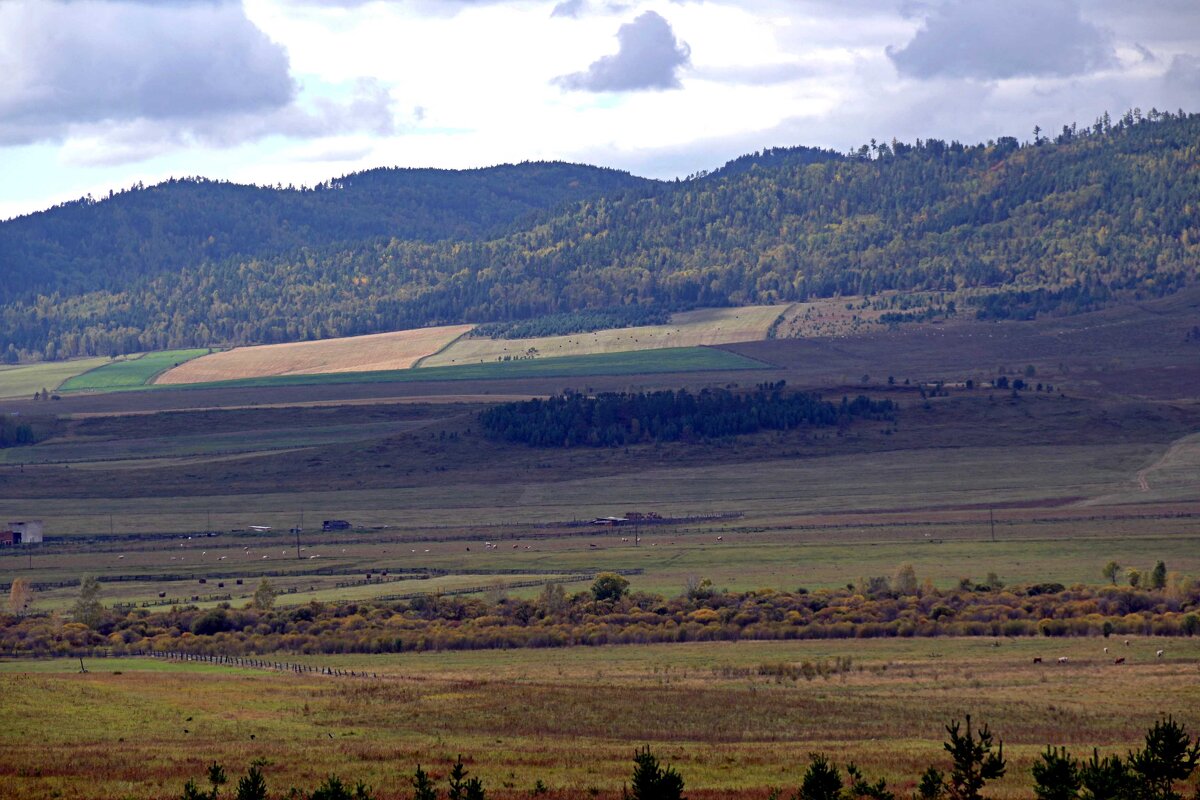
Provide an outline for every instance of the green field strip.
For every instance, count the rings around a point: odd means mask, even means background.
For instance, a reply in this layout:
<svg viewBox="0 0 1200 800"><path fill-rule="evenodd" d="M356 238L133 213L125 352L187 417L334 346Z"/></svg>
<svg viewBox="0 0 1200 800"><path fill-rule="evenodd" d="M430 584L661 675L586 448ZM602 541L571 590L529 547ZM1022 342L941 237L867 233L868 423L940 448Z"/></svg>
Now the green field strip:
<svg viewBox="0 0 1200 800"><path fill-rule="evenodd" d="M603 376L612 375L769 369L770 365L732 352L710 347L690 347L562 357L456 366L415 369L277 376L190 384L159 385L129 384L106 387L110 390L171 390L213 388L249 388L328 384L495 380L518 378Z"/></svg>
<svg viewBox="0 0 1200 800"><path fill-rule="evenodd" d="M62 383L90 370L109 364L110 360L106 356L65 361L46 362L9 366L0 366L0 398L27 398L44 389L57 390Z"/></svg>
<svg viewBox="0 0 1200 800"><path fill-rule="evenodd" d="M192 359L213 352L207 348L159 351L145 354L139 357L111 362L70 378L61 384L60 390L65 392L86 391L108 391L143 387L164 371Z"/></svg>

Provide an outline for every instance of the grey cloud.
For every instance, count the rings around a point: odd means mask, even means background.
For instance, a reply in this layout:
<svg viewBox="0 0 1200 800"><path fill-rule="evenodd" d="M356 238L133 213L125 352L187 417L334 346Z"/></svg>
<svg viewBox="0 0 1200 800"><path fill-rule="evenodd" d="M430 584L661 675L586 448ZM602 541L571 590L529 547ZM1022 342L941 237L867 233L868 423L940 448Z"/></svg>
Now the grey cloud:
<svg viewBox="0 0 1200 800"><path fill-rule="evenodd" d="M119 163L144 159L168 149L198 143L227 146L272 135L315 137L355 131L389 134L395 131L390 96L385 87L373 80L360 81L345 100L318 98L305 102L291 76L287 51L272 41L247 18L240 2L197 0L160 3L72 0L68 3L43 1L26 3L0 3L0 73L8 76L0 85L0 146L80 136L97 144L77 158L87 163Z"/></svg>
<svg viewBox="0 0 1200 800"><path fill-rule="evenodd" d="M1077 0L1004 0L1000 2L972 0L947 0L931 10L913 39L902 48L887 48L888 56L902 75L919 78L949 77L990 80L1029 76L1070 76L1088 73L1116 63L1110 33L1083 19Z"/></svg>
<svg viewBox="0 0 1200 800"><path fill-rule="evenodd" d="M646 11L631 22L622 25L617 34L619 48L616 54L605 56L592 63L585 71L562 76L554 80L560 85L568 89L598 92L680 88L678 70L690 63L690 48L684 43L678 42L668 21L654 11Z"/></svg>
<svg viewBox="0 0 1200 800"><path fill-rule="evenodd" d="M391 98L385 87L372 79L359 80L352 97L344 101L321 98L304 107L295 102L267 112L242 112L190 119L183 124L176 120L158 120L143 118L125 121L111 121L94 126L97 142L88 148L70 150L68 160L73 164L89 166L122 164L139 161L174 149L196 145L227 147L273 135L280 135L298 138L318 138L356 132L390 135L397 131Z"/></svg>
<svg viewBox="0 0 1200 800"><path fill-rule="evenodd" d="M216 114L274 110L288 105L296 94L286 52L249 21L239 5L204 3L177 4L157 7L124 3L8 3L0 7L0 70L7 78L0 85L0 142L25 142L60 136L69 125L138 118L155 120L178 119Z"/></svg>
<svg viewBox="0 0 1200 800"><path fill-rule="evenodd" d="M1163 88L1163 107L1169 108L1173 106L1179 107L1186 106L1190 110L1200 104L1200 57L1192 55L1177 55L1172 60L1162 80Z"/></svg>

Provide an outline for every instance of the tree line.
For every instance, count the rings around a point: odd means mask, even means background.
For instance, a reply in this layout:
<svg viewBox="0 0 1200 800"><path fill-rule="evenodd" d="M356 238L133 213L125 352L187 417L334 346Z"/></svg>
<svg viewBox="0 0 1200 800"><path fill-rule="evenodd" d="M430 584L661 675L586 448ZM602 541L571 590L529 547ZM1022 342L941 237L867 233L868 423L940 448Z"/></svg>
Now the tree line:
<svg viewBox="0 0 1200 800"><path fill-rule="evenodd" d="M484 431L489 438L544 447L611 447L647 442L667 442L693 438L714 439L767 430L787 430L803 426L844 425L855 419L894 419L896 404L890 400L874 400L861 395L852 400L844 396L839 404L825 400L815 393L785 392L783 381L751 390L706 389L694 394L682 389L632 393L603 393L593 396L571 391L554 397L502 404L488 408L478 416Z"/></svg>
<svg viewBox="0 0 1200 800"><path fill-rule="evenodd" d="M325 338L456 322L507 322L615 306L712 307L897 291L960 292L979 299L976 311L985 317L1017 317L1082 310L1119 299L1162 296L1192 282L1200 269L1200 177L1193 168L1200 139L1200 114L1132 111L1026 144L1009 137L972 145L935 139L870 144L843 155L784 150L755 154L692 180L659 182L560 164L507 168L473 182L456 173L420 172L419 191L358 191L359 184L388 184L389 174L351 176L302 193L196 182L139 189L101 202L87 201L1 224L0 354L12 347L22 359L98 355L187 346L233 345Z"/></svg>
<svg viewBox="0 0 1200 800"><path fill-rule="evenodd" d="M143 608L105 608L100 599L102 584L90 578L82 581L80 597L69 616L36 612L36 599L24 585L23 594L0 619L0 653L65 656L107 647L119 655L168 650L208 655L240 655L277 652L362 653L714 641L963 636L1046 637L1134 635L1189 636L1200 634L1200 582L1169 571L1162 585L1063 586L1054 582L1008 587L994 574L977 583L965 578L951 589L938 589L928 580L920 583L911 565L901 565L894 576L869 576L840 589L735 592L719 590L704 580L691 581L676 598L634 591L621 575L601 574L588 590L570 593L560 584L548 584L536 598L423 595L412 600L392 602L311 603L293 608L276 608L270 585L260 586L252 602L240 609L227 602L208 610L185 605L158 612ZM791 677L813 679L818 672L805 672Z"/></svg>

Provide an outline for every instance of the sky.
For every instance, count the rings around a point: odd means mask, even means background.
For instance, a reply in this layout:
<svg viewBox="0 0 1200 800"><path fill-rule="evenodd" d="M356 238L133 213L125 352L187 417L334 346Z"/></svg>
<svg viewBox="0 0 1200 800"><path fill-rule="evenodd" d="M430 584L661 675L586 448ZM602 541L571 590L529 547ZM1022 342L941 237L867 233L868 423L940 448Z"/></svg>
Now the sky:
<svg viewBox="0 0 1200 800"><path fill-rule="evenodd" d="M0 219L171 177L198 176L258 184L307 185L377 166L468 168L531 160L563 160L608 166L655 178L683 177L764 147L806 145L848 151L870 140L937 138L974 143L1007 135L1031 140L1035 124L1050 135L1070 123L1089 124L1106 110L1117 116L1129 108L1200 111L1200 3L1195 0L485 0L0 0Z"/></svg>

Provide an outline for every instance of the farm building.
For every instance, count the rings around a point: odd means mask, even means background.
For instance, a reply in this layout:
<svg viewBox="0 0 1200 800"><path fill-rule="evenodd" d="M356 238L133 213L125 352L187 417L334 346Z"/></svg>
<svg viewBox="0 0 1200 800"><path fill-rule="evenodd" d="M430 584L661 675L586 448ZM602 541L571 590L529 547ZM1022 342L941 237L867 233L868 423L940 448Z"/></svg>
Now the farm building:
<svg viewBox="0 0 1200 800"><path fill-rule="evenodd" d="M9 522L0 532L0 545L14 545L38 543L43 542L43 523L40 519L32 521L19 521Z"/></svg>
<svg viewBox="0 0 1200 800"><path fill-rule="evenodd" d="M322 530L325 531L347 530L351 528L350 522L345 520L323 520Z"/></svg>

